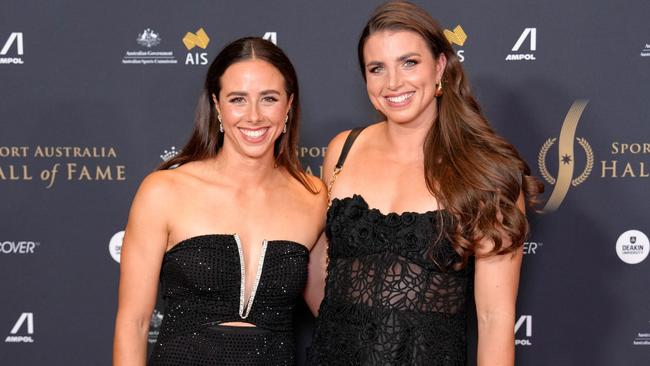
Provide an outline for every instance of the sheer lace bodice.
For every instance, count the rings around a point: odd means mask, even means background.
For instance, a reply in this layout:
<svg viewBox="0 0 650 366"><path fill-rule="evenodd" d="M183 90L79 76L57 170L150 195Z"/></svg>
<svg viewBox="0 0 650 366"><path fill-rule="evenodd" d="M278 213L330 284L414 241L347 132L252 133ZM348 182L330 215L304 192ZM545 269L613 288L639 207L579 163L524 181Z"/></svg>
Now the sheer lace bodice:
<svg viewBox="0 0 650 366"><path fill-rule="evenodd" d="M342 199L334 199L328 212L326 232L329 240L329 261L324 301L321 305L313 342L308 359L311 365L464 365L466 361L466 303L471 284L472 263L460 270L454 269L460 258L444 234L451 217L443 210L423 213L383 214L369 207L362 196L356 195Z"/></svg>

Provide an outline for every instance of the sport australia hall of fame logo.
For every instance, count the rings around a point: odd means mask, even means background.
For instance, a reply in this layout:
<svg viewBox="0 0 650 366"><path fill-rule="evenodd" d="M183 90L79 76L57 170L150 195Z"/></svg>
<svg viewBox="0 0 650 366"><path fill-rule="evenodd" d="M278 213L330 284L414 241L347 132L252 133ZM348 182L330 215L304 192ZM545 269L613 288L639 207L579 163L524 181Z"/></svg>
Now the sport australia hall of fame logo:
<svg viewBox="0 0 650 366"><path fill-rule="evenodd" d="M554 186L553 190L542 212L547 213L557 210L563 201L571 186L576 187L585 181L589 176L593 168L594 162L594 156L592 148L585 138L577 137L575 135L578 123L583 112L589 100L576 100L569 110L564 120L561 130L559 138L550 138L545 141L540 150L538 156L538 166L540 173L547 183ZM547 155L557 141L558 146L557 163L557 174L554 176L549 172L547 164ZM576 160L574 151L576 141L585 154L585 164L580 174L574 177Z"/></svg>

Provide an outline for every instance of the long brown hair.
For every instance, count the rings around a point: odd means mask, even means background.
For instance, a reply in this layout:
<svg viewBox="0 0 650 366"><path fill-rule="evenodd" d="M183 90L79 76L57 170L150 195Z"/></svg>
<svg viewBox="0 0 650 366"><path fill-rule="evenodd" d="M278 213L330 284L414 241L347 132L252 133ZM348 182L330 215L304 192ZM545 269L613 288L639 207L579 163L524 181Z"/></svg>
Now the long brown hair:
<svg viewBox="0 0 650 366"><path fill-rule="evenodd" d="M180 165L193 161L201 160L216 156L224 141L224 135L219 130L216 108L211 95L218 97L221 88L220 79L228 67L238 62L254 59L266 61L275 67L284 77L287 96L293 95L292 105L288 114L287 127L287 132L283 134L275 141L274 148L275 164L284 168L307 189L313 193L317 193L317 189L309 180L301 167L296 152L299 133L300 113L300 104L298 80L294 67L283 51L273 43L261 38L251 37L246 37L234 41L223 48L210 65L205 80L203 89L196 108L194 128L188 142L176 156L160 165L158 169L163 170L176 165Z"/></svg>
<svg viewBox="0 0 650 366"><path fill-rule="evenodd" d="M543 191L543 185L531 175L530 169L512 145L494 132L471 93L459 59L436 21L423 9L407 1L392 1L379 6L371 17L363 31L358 44L359 63L365 80L365 63L363 50L368 37L376 32L385 30L408 31L418 34L426 41L435 59L444 54L447 61L442 77L443 95L437 98L437 117L427 134L424 144L424 168L427 187L454 220L448 236L464 263L477 252L481 240L487 239L495 244L488 255L512 253L522 246L528 232L528 224L525 216L517 207L516 202L522 190L529 204L537 204L536 196ZM502 239L504 235L512 242L505 246Z"/></svg>

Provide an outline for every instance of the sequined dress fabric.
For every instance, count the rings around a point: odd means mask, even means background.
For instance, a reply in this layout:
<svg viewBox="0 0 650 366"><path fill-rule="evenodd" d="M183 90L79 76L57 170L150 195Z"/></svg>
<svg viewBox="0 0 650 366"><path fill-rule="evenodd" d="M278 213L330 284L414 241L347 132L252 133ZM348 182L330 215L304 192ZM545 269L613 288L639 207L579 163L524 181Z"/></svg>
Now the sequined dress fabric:
<svg viewBox="0 0 650 366"><path fill-rule="evenodd" d="M473 262L458 271L453 266L460 258L444 235L444 228L450 220L446 211L435 211L424 213L383 214L378 210L369 208L367 202L359 195L342 199L334 199L328 212L326 234L329 239L329 260L324 300L321 304L311 347L308 351L308 365L408 365L449 366L466 365L466 342L467 300L472 284Z"/></svg>
<svg viewBox="0 0 650 366"><path fill-rule="evenodd" d="M303 245L289 241L269 241L267 247L255 298L247 318L242 320L239 313L241 277L241 266L238 245L233 235L214 234L190 238L178 244L165 254L161 271L160 279L166 307L158 338L149 359L148 366L162 366L255 365L295 365L295 348L293 330L293 311L302 294L306 281L309 252ZM241 327L223 326L219 323L242 321L256 325L256 327Z"/></svg>

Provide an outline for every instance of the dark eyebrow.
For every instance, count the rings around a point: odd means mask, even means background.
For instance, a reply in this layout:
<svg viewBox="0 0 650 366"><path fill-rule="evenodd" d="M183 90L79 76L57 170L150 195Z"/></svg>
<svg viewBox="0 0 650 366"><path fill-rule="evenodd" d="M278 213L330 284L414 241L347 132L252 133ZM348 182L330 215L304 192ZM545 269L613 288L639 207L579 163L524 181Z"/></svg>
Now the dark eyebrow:
<svg viewBox="0 0 650 366"><path fill-rule="evenodd" d="M399 57L398 60L399 61L405 61L409 58L414 56L418 56L421 57L420 53L412 52Z"/></svg>
<svg viewBox="0 0 650 366"><path fill-rule="evenodd" d="M381 62L377 61L371 61L366 64L367 69L375 66L381 66L385 65Z"/></svg>
<svg viewBox="0 0 650 366"><path fill-rule="evenodd" d="M226 97L237 96L246 96L249 94L245 92L235 91L226 95Z"/></svg>
<svg viewBox="0 0 650 366"><path fill-rule="evenodd" d="M265 90L260 93L261 95L265 95L274 94L278 95L282 94L280 92L276 90L271 89L269 90Z"/></svg>
<svg viewBox="0 0 650 366"><path fill-rule="evenodd" d="M248 96L248 92L236 91L235 91L228 93L226 97L237 96ZM265 90L260 93L261 95L265 95L274 94L280 95L280 92L276 90L271 89L269 90Z"/></svg>

